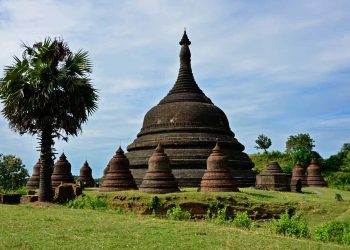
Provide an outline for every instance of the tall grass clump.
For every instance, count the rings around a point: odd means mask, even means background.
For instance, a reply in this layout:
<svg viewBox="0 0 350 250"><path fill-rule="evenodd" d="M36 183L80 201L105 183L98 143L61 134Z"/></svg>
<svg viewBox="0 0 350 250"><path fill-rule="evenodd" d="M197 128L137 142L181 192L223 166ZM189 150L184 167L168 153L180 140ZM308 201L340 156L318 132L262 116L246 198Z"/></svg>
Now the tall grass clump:
<svg viewBox="0 0 350 250"><path fill-rule="evenodd" d="M345 244L350 244L350 218L346 219L348 220L342 221L332 221L319 225L315 230L315 237L317 240L326 241L330 241Z"/></svg>
<svg viewBox="0 0 350 250"><path fill-rule="evenodd" d="M106 209L108 205L107 203L107 199L104 197L93 197L85 195L83 195L75 199L68 201L66 205L71 208L78 209L82 209L86 208L93 209Z"/></svg>
<svg viewBox="0 0 350 250"><path fill-rule="evenodd" d="M189 211L183 210L182 209L178 203L176 206L171 208L167 210L166 217L166 218L174 220L189 220L191 217L191 213Z"/></svg>
<svg viewBox="0 0 350 250"><path fill-rule="evenodd" d="M245 212L237 212L233 220L234 227L235 226L241 228L249 229L254 225L254 221L249 217L247 211L243 211Z"/></svg>
<svg viewBox="0 0 350 250"><path fill-rule="evenodd" d="M227 219L227 208L226 206L220 209L219 207L217 210L217 214L215 219L215 223L220 224L221 224L227 221L228 217Z"/></svg>
<svg viewBox="0 0 350 250"><path fill-rule="evenodd" d="M271 228L273 232L284 235L292 237L306 238L310 237L310 233L307 224L305 220L301 215L302 214L296 213L295 215L291 216L286 212L278 219L272 220L271 224Z"/></svg>

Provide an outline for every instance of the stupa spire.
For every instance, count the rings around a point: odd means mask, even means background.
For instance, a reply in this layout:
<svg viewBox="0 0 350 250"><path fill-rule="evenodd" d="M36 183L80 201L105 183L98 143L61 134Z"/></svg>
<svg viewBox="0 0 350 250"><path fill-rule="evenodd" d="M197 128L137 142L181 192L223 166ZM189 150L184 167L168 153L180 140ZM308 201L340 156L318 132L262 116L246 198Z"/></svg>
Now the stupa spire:
<svg viewBox="0 0 350 250"><path fill-rule="evenodd" d="M189 39L185 30L182 38L179 43L181 46L180 55L179 53L180 61L180 67L177 79L173 88L169 91L168 95L161 100L160 103L161 104L172 102L176 102L191 101L208 103L212 104L211 100L207 97L199 87L196 82L193 75L191 65L191 53L189 47L191 43Z"/></svg>

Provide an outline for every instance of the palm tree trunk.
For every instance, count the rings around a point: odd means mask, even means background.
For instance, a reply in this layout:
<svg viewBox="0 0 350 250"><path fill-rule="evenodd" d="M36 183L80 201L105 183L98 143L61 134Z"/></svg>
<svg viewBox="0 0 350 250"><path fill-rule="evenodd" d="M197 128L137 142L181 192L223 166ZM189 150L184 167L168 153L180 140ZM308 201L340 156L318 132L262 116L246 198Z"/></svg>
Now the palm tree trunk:
<svg viewBox="0 0 350 250"><path fill-rule="evenodd" d="M41 163L42 165L40 169L39 197L39 201L51 202L53 199L53 194L51 182L52 166L53 162L52 157L52 147L53 145L52 130L51 126L46 126L42 131L40 141L40 153Z"/></svg>

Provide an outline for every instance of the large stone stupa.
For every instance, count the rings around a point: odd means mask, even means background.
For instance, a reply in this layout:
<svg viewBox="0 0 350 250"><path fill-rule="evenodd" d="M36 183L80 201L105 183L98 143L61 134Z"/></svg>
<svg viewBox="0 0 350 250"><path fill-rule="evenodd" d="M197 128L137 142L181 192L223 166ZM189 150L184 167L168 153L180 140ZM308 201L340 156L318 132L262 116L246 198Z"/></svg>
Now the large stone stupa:
<svg viewBox="0 0 350 250"><path fill-rule="evenodd" d="M228 120L224 112L212 103L212 102L203 92L196 83L191 68L191 55L189 47L191 43L185 31L180 42L181 47L180 56L180 67L178 76L174 86L164 98L157 105L147 112L144 118L143 125L135 140L127 147L128 151L127 156L130 161L130 169L137 183L140 183L147 169L147 162L154 149L159 143L163 146L166 153L170 159L170 164L173 173L178 181L180 186L198 186L206 168L206 161L216 143L220 143L222 151L228 158L228 166L234 179L238 186L253 186L255 183L255 176L251 170L254 165L247 155L243 152L245 148L235 137L229 126Z"/></svg>

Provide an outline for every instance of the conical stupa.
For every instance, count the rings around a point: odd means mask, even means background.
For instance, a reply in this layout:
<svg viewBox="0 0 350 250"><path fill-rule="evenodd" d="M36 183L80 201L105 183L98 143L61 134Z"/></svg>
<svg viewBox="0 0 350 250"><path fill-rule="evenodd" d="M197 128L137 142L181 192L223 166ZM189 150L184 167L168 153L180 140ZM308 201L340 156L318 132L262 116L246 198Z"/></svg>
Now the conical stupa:
<svg viewBox="0 0 350 250"><path fill-rule="evenodd" d="M77 180L78 182L82 182L83 186L86 187L93 187L95 186L95 182L92 176L92 170L87 161L86 160L80 170L80 174Z"/></svg>
<svg viewBox="0 0 350 250"><path fill-rule="evenodd" d="M32 175L28 181L26 185L26 189L31 190L37 189L39 188L40 178L40 172L41 164L40 157L38 161L33 167L33 171Z"/></svg>
<svg viewBox="0 0 350 250"><path fill-rule="evenodd" d="M305 170L302 166L300 162L301 161L297 161L297 162L292 171L292 180L301 180L302 183L305 183L306 179Z"/></svg>
<svg viewBox="0 0 350 250"><path fill-rule="evenodd" d="M62 153L62 154L59 158L59 159L54 165L54 169L51 177L52 187L54 188L58 186L62 183L74 183L74 179L71 173L71 165L68 161L64 153Z"/></svg>
<svg viewBox="0 0 350 250"><path fill-rule="evenodd" d="M312 159L311 163L310 164L307 168L307 172L306 183L308 186L325 187L327 186L327 184L321 174L319 166L317 164L316 160Z"/></svg>
<svg viewBox="0 0 350 250"><path fill-rule="evenodd" d="M180 186L198 186L202 176L206 168L206 161L212 149L217 141L220 142L223 153L227 156L229 169L238 186L250 186L255 184L255 175L251 170L254 165L247 155L243 152L244 146L235 138L235 134L231 130L226 115L221 109L214 105L198 86L193 75L191 65L191 54L189 46L191 44L185 31L180 43L181 47L180 56L180 67L178 76L174 86L164 98L157 105L147 112L144 118L143 125L135 140L127 147L128 151L127 155L130 161L130 168L135 179L139 183L147 168L147 161L153 150L159 142L164 146L166 153L169 157L173 173L178 181Z"/></svg>
<svg viewBox="0 0 350 250"><path fill-rule="evenodd" d="M199 186L198 191L203 192L235 192L239 191L236 185L228 168L228 163L227 158L223 154L218 143L217 142L210 155L207 160L207 167L202 178Z"/></svg>
<svg viewBox="0 0 350 250"><path fill-rule="evenodd" d="M271 161L266 169L260 174L256 176L256 188L263 189L281 191L290 191L290 183L289 176L283 172L281 168L278 163L279 162L273 161Z"/></svg>
<svg viewBox="0 0 350 250"><path fill-rule="evenodd" d="M113 191L133 189L138 189L129 169L129 161L124 154L124 151L119 147L112 159L109 161L108 166L101 185L99 189L101 191Z"/></svg>
<svg viewBox="0 0 350 250"><path fill-rule="evenodd" d="M160 144L159 144L149 159L148 164L148 169L145 175L139 188L140 191L150 193L167 193L176 192L180 191L178 187L178 184L173 175L170 166L170 162L168 156L164 152L164 150Z"/></svg>

